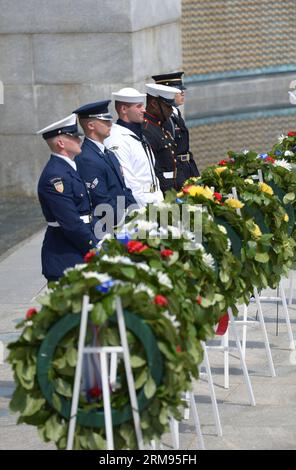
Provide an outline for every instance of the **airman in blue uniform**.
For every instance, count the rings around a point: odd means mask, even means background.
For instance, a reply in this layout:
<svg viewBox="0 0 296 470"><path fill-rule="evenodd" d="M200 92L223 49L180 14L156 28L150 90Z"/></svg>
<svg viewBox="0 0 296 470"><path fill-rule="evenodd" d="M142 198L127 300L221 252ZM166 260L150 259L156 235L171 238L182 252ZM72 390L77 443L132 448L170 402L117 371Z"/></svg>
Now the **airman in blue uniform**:
<svg viewBox="0 0 296 470"><path fill-rule="evenodd" d="M136 201L133 196L131 189L126 186L123 175L122 169L114 153L105 147L104 141L110 134L112 122L112 117L108 110L109 100L87 104L73 111L78 115L80 124L84 131L85 135L85 139L81 149L81 153L76 157L76 161L79 172L83 178L90 192L95 218L95 233L98 238L102 238L106 233L110 233L114 234L113 227L124 221L125 212L128 208L137 207Z"/></svg>
<svg viewBox="0 0 296 470"><path fill-rule="evenodd" d="M74 158L80 151L81 141L78 132L76 115L72 114L66 118L38 131L46 141L52 152L51 156L42 173L38 185L38 195L42 210L48 226L45 235L42 248L42 272L48 281L56 281L62 276L65 269L83 262L84 256L91 248L95 248L98 242L92 230L91 215L91 203L87 189L77 170Z"/></svg>

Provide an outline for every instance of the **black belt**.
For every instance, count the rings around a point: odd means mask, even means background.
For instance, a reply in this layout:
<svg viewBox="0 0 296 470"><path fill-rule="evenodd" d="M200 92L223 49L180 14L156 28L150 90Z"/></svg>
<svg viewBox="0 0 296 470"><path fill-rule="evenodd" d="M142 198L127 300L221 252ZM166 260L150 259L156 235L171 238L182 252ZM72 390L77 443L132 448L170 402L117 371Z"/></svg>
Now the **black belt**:
<svg viewBox="0 0 296 470"><path fill-rule="evenodd" d="M180 154L175 156L177 157L175 157L177 161L185 162L189 162L190 160L190 153L185 153L187 154Z"/></svg>

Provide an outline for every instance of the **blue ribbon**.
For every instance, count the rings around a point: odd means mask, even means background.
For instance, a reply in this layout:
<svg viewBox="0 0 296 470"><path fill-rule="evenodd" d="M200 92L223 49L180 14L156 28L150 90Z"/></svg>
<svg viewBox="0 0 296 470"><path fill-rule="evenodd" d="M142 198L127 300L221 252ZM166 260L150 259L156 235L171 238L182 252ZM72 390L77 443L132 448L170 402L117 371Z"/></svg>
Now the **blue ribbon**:
<svg viewBox="0 0 296 470"><path fill-rule="evenodd" d="M102 284L96 286L95 289L100 292L103 293L108 293L111 288L112 288L114 284L114 280L111 279L111 280L103 282Z"/></svg>

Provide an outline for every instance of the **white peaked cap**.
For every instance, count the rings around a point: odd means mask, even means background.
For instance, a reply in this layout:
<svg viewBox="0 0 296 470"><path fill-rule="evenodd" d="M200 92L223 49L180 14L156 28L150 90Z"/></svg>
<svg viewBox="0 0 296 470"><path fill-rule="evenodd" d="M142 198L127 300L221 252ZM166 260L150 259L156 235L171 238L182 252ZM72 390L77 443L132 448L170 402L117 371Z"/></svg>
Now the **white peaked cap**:
<svg viewBox="0 0 296 470"><path fill-rule="evenodd" d="M57 131L70 127L75 126L77 122L77 117L74 113L64 118L63 119L53 123L42 129L38 131L37 130L37 134L45 134L52 131Z"/></svg>
<svg viewBox="0 0 296 470"><path fill-rule="evenodd" d="M155 97L159 97L163 98L167 100L174 100L176 94L182 93L181 92L181 90L173 87L159 84L146 84L146 90L148 94Z"/></svg>
<svg viewBox="0 0 296 470"><path fill-rule="evenodd" d="M143 94L139 92L135 89L130 87L120 89L118 92L113 92L112 94L114 98L115 101L118 101L130 103L144 103L146 98L146 94Z"/></svg>

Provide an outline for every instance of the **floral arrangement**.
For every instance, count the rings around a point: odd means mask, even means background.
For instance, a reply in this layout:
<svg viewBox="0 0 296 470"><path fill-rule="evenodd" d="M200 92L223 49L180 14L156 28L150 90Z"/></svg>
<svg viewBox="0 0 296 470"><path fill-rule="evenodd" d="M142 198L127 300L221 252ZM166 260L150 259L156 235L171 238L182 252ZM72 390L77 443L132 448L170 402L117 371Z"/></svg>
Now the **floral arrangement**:
<svg viewBox="0 0 296 470"><path fill-rule="evenodd" d="M42 439L54 442L58 449L65 449L77 354L78 332L83 296L88 294L92 306L86 342L107 346L115 346L120 343L118 329L114 319L116 299L120 297L124 308L131 362L139 405L142 431L145 443L158 438L168 430L169 416L181 419L184 392L190 389L192 377L198 378L198 368L203 356L201 343L214 335L214 327L230 306L236 314L238 303L248 303L254 288L275 287L292 264L296 243L290 235L294 229L296 196L296 175L291 171L296 147L296 133L287 133L268 155L248 151L240 153L229 152L227 158L204 170L200 177L188 180L180 192L168 191L164 202L140 210L130 216L126 222L124 235L116 240L105 237L99 250L91 250L85 257L85 263L66 270L59 282L51 283L48 293L40 297L40 310L29 309L23 322L18 325L22 332L18 340L10 345L9 361L12 366L17 387L10 404L11 410L19 413L18 422L36 426ZM79 408L74 443L74 449L106 449L100 376L96 375L90 380L84 380L79 399ZM115 449L133 449L137 447L123 365L119 361L115 383L110 383ZM189 214L185 223L177 217L185 208ZM202 227L202 234L196 232L196 219ZM257 181L258 171L262 172L264 182Z"/></svg>

